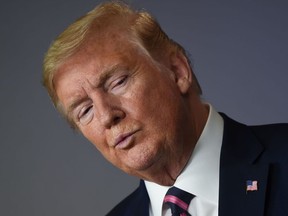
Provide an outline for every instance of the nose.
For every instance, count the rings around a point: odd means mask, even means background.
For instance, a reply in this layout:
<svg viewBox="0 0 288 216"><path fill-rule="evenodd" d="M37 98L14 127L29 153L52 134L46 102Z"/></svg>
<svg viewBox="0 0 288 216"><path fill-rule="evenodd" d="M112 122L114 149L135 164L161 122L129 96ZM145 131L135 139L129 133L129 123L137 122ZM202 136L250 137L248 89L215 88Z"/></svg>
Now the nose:
<svg viewBox="0 0 288 216"><path fill-rule="evenodd" d="M116 98L113 98L116 96L111 96L107 94L103 95L101 95L97 97L94 101L96 116L100 124L106 129L108 129L120 122L125 116L125 112L123 111L119 105L120 104Z"/></svg>

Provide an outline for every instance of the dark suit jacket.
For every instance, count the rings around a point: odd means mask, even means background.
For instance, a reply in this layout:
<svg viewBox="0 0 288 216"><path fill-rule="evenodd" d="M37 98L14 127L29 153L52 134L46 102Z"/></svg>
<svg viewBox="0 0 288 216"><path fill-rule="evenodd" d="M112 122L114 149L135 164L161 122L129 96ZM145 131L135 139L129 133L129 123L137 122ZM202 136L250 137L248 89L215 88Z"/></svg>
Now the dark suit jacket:
<svg viewBox="0 0 288 216"><path fill-rule="evenodd" d="M259 126L246 126L236 122L222 114L224 121L224 131L220 162L220 176L219 199L219 216L288 216L288 124L279 124ZM107 216L149 216L149 199L144 182L141 180L138 188L111 211ZM246 180L258 181L258 191L246 191Z"/></svg>

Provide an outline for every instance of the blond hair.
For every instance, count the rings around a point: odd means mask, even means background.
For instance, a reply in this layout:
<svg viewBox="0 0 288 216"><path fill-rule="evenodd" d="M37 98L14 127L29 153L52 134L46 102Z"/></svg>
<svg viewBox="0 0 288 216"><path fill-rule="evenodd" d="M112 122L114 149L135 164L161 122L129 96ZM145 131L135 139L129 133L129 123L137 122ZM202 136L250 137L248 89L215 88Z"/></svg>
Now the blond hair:
<svg viewBox="0 0 288 216"><path fill-rule="evenodd" d="M43 70L43 84L46 88L55 106L60 110L58 100L53 83L53 78L55 73L59 67L69 56L73 55L88 38L90 34L101 33L105 32L109 26L115 26L115 23L126 22L125 28L131 33L136 36L136 40L138 40L149 53L152 57L156 59L168 53L179 52L183 53L189 61L183 47L168 37L154 18L148 13L144 11L136 11L126 4L118 1L113 1L111 2L103 3L74 22L62 33L54 40L47 52L44 59ZM201 89L195 76L192 73L195 83L196 81L196 88L199 94L202 93Z"/></svg>

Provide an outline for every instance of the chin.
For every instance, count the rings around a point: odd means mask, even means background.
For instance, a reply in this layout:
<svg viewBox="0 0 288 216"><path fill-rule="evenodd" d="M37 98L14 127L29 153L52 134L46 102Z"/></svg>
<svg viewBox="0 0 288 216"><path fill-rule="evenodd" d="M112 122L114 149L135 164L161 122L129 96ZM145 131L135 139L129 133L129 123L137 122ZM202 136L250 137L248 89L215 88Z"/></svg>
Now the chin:
<svg viewBox="0 0 288 216"><path fill-rule="evenodd" d="M160 158L159 155L151 153L143 152L137 157L134 155L131 157L126 158L125 162L125 169L124 167L123 171L129 174L146 180L147 179L146 176L150 176L150 174L154 173L158 166L159 169L159 163L160 165L159 158Z"/></svg>
<svg viewBox="0 0 288 216"><path fill-rule="evenodd" d="M137 172L138 171L143 171L147 170L151 167L152 167L155 162L155 159L152 157L146 157L142 158L133 159L135 158L129 159L132 160L127 163L127 167L129 167L129 169L134 170Z"/></svg>

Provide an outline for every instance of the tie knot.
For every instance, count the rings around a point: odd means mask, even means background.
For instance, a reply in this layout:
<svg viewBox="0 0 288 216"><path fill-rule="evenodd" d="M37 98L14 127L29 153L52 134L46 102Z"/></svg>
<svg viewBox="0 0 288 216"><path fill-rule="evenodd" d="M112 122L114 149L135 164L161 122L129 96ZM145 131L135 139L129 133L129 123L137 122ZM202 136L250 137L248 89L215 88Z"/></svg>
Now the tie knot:
<svg viewBox="0 0 288 216"><path fill-rule="evenodd" d="M192 194L188 192L182 190L178 188L173 186L167 192L164 199L164 204L166 204L171 208L172 214L173 216L186 215L190 215L187 211L190 203L191 201L195 196Z"/></svg>

